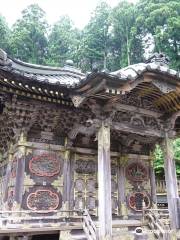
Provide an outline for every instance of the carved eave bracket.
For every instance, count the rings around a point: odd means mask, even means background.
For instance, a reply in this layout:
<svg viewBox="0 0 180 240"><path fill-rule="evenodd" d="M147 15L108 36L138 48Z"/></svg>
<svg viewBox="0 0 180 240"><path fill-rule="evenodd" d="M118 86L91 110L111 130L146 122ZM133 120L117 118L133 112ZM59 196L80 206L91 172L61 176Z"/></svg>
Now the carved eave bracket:
<svg viewBox="0 0 180 240"><path fill-rule="evenodd" d="M71 98L73 103L76 108L80 107L83 103L85 101L85 97L83 97L79 95L73 95L75 96L71 96L73 97Z"/></svg>
<svg viewBox="0 0 180 240"><path fill-rule="evenodd" d="M172 84L168 83L164 81L161 81L157 79L154 79L152 82L154 86L156 86L162 93L167 94L171 92L176 91L176 86Z"/></svg>
<svg viewBox="0 0 180 240"><path fill-rule="evenodd" d="M100 120L96 119L92 120L87 121L87 125L86 126L81 124L75 124L71 131L69 132L68 137L69 141L72 142L76 138L79 133L82 134L83 134L90 137L91 136L94 134L96 134L97 130L100 126Z"/></svg>
<svg viewBox="0 0 180 240"><path fill-rule="evenodd" d="M101 81L100 82L96 82L94 86L91 84L93 83L89 84L88 84L79 88L80 89L76 89L75 93L71 96L72 101L75 107L80 107L88 98L93 96L100 91L105 90L106 88L106 79L101 79Z"/></svg>

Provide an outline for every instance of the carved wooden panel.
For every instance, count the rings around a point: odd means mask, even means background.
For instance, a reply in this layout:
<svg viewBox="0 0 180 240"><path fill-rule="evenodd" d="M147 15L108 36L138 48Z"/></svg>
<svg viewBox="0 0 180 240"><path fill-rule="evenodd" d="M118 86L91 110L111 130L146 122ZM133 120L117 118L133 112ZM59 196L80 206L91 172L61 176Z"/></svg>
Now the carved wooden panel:
<svg viewBox="0 0 180 240"><path fill-rule="evenodd" d="M88 179L86 183L87 185L86 184L87 191L92 193L96 191L96 183L95 179Z"/></svg>
<svg viewBox="0 0 180 240"><path fill-rule="evenodd" d="M17 165L17 158L15 157L12 162L11 165L11 177L14 178L16 177Z"/></svg>
<svg viewBox="0 0 180 240"><path fill-rule="evenodd" d="M22 206L24 209L39 210L46 210L50 211L54 209L58 209L62 207L62 197L61 193L63 192L63 163L64 165L63 158L61 152L52 149L48 151L44 144L38 145L42 148L29 148L25 157L25 163L24 184Z"/></svg>
<svg viewBox="0 0 180 240"><path fill-rule="evenodd" d="M86 182L82 179L77 179L75 182L75 187L78 192L83 192L86 186L85 183Z"/></svg>
<svg viewBox="0 0 180 240"><path fill-rule="evenodd" d="M38 176L42 176L51 177L58 174L60 171L60 163L56 157L57 156L48 153L44 153L33 157L29 162L29 166L30 172Z"/></svg>
<svg viewBox="0 0 180 240"><path fill-rule="evenodd" d="M117 182L116 181L112 179L111 182L111 189L112 193L116 192L117 190Z"/></svg>
<svg viewBox="0 0 180 240"><path fill-rule="evenodd" d="M130 195L128 199L128 203L129 207L135 211L142 211L143 203L144 201L145 207L145 208L149 208L151 204L150 198L148 194L145 192L135 192Z"/></svg>
<svg viewBox="0 0 180 240"><path fill-rule="evenodd" d="M77 160L75 164L75 170L77 173L84 174L91 174L95 173L96 169L96 166L94 161L90 160Z"/></svg>
<svg viewBox="0 0 180 240"><path fill-rule="evenodd" d="M97 173L97 156L91 156L92 160L91 159L87 160L90 156L79 156L78 154L78 158L76 160L76 164L75 168L76 170L74 174L74 194L75 208L77 208L80 204L80 206L84 206L89 210L91 214L97 214L98 202L98 192ZM111 159L111 172L112 178L111 182L112 194L112 213L117 215L118 213L118 198L117 173L118 171L117 158L115 157ZM93 171L89 171L89 169L93 169ZM95 171L94 174L90 173L94 171ZM90 162L89 166L88 162Z"/></svg>
<svg viewBox="0 0 180 240"><path fill-rule="evenodd" d="M30 193L27 198L27 207L32 210L53 210L57 209L59 205L62 205L62 199L59 198L58 194L50 190L46 189L39 189L34 192Z"/></svg>
<svg viewBox="0 0 180 240"><path fill-rule="evenodd" d="M96 169L97 171L97 166L96 157L94 156L80 155L81 154L77 155L76 156L75 164L74 181L74 205L75 209L85 207L89 210L90 214L96 215L97 213L97 188L96 190L97 184L97 175Z"/></svg>
<svg viewBox="0 0 180 240"><path fill-rule="evenodd" d="M118 202L116 197L112 197L111 202L112 200L112 209L114 210L118 208ZM113 213L114 213L114 212L113 211Z"/></svg>
<svg viewBox="0 0 180 240"><path fill-rule="evenodd" d="M84 197L80 196L77 196L75 199L75 207L74 205L75 209L84 209L85 207L85 201Z"/></svg>
<svg viewBox="0 0 180 240"><path fill-rule="evenodd" d="M111 175L116 175L117 173L117 167L116 163L112 163L114 164L111 164Z"/></svg>
<svg viewBox="0 0 180 240"><path fill-rule="evenodd" d="M135 182L133 181L137 182L146 181L148 178L148 173L147 169L142 163L138 162L134 162L132 163L131 163L127 166L126 171L126 176L129 180Z"/></svg>
<svg viewBox="0 0 180 240"><path fill-rule="evenodd" d="M92 210L96 208L96 198L91 196L89 196L86 201L87 207L89 210Z"/></svg>
<svg viewBox="0 0 180 240"><path fill-rule="evenodd" d="M9 188L8 193L8 197L7 202L8 210L12 210L14 202L14 186L13 188Z"/></svg>

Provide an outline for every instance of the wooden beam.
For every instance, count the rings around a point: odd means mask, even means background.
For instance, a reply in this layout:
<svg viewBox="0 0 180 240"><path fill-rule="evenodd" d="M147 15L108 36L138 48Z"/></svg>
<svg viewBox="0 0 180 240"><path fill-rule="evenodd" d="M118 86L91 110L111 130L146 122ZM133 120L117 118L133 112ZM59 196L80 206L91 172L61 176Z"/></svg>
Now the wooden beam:
<svg viewBox="0 0 180 240"><path fill-rule="evenodd" d="M111 193L111 174L110 153L110 126L106 125L103 122L102 125L98 133L98 194L99 206L98 210L99 216L99 236L100 240L103 239L111 239L112 235L112 214Z"/></svg>
<svg viewBox="0 0 180 240"><path fill-rule="evenodd" d="M174 229L178 228L179 222L180 220L178 219L177 204L179 198L178 191L177 179L176 172L175 162L173 158L173 149L172 140L168 138L168 134L166 131L165 135L164 144L165 149L163 149L164 151L164 162L165 176L167 195L168 205L168 209L169 211L171 228Z"/></svg>
<svg viewBox="0 0 180 240"><path fill-rule="evenodd" d="M156 117L154 118L158 118L163 115L160 113L149 110L142 108L128 105L124 104L117 103L116 105L115 103L115 106L116 110L121 111L123 110L131 112L143 114L149 116Z"/></svg>
<svg viewBox="0 0 180 240"><path fill-rule="evenodd" d="M161 131L148 128L144 128L133 126L129 124L121 123L117 122L113 122L111 128L118 131L137 134L144 136L155 137L164 137L164 133Z"/></svg>

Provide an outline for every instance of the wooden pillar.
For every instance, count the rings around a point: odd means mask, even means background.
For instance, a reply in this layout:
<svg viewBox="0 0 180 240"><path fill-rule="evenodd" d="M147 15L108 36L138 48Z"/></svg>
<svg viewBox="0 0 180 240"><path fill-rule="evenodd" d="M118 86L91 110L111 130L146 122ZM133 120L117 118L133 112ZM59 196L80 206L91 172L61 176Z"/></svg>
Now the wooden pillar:
<svg viewBox="0 0 180 240"><path fill-rule="evenodd" d="M68 145L68 139L66 139L66 149L64 153L64 160L63 177L63 196L64 210L73 210L74 206L74 160L74 155L67 145Z"/></svg>
<svg viewBox="0 0 180 240"><path fill-rule="evenodd" d="M11 143L9 149L7 156L8 160L8 163L6 171L5 179L2 187L3 203L2 209L4 210L8 210L6 208L6 203L8 199L8 187L10 179L11 173L11 163L13 156L13 146Z"/></svg>
<svg viewBox="0 0 180 240"><path fill-rule="evenodd" d="M126 182L125 175L125 163L127 162L128 158L127 156L121 156L119 160L118 177L118 195L120 210L120 215L125 219L127 219L127 209L126 202L125 185L125 180Z"/></svg>
<svg viewBox="0 0 180 240"><path fill-rule="evenodd" d="M16 173L15 190L15 201L16 205L15 208L16 210L20 210L22 203L24 183L24 179L25 165L26 147L26 140L27 142L26 136L24 132L21 132L17 147L17 164Z"/></svg>
<svg viewBox="0 0 180 240"><path fill-rule="evenodd" d="M111 239L112 235L112 214L111 193L111 173L110 152L110 125L105 125L102 121L102 124L98 132L98 194L99 206L98 210L99 218L99 235L100 239Z"/></svg>
<svg viewBox="0 0 180 240"><path fill-rule="evenodd" d="M152 206L153 208L157 208L157 202L156 187L156 181L155 176L154 165L154 161L152 157L150 157L150 168L149 170L150 178L151 194Z"/></svg>
<svg viewBox="0 0 180 240"><path fill-rule="evenodd" d="M66 206L65 205L66 210L69 210L70 193L71 178L70 169L70 157L71 155L70 150L66 150L65 153L64 157L64 161L63 178L63 201Z"/></svg>
<svg viewBox="0 0 180 240"><path fill-rule="evenodd" d="M177 182L176 171L175 162L173 158L173 153L172 140L168 138L168 134L166 131L165 135L164 146L165 147L164 152L164 161L165 177L167 193L168 207L169 211L171 228L174 229L175 229L178 227L178 223L179 219L178 220L177 205L177 201L179 197L178 194L178 187Z"/></svg>

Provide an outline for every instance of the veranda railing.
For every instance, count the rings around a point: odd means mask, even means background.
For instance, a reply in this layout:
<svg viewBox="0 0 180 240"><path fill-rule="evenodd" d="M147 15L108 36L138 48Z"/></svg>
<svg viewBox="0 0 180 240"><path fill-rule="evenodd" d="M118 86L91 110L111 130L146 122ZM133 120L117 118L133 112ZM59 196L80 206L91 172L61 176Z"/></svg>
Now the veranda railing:
<svg viewBox="0 0 180 240"><path fill-rule="evenodd" d="M0 227L1 229L12 228L27 228L40 227L44 227L48 226L49 227L53 227L57 226L61 223L68 223L73 222L82 223L83 219L83 212L81 211L76 210L72 211L54 210L31 211L29 211L31 210L23 210L19 211L0 211Z"/></svg>
<svg viewBox="0 0 180 240"><path fill-rule="evenodd" d="M166 185L165 180L156 180L156 192L159 193L166 193ZM177 185L178 183L178 189L180 193L180 181L178 178Z"/></svg>

